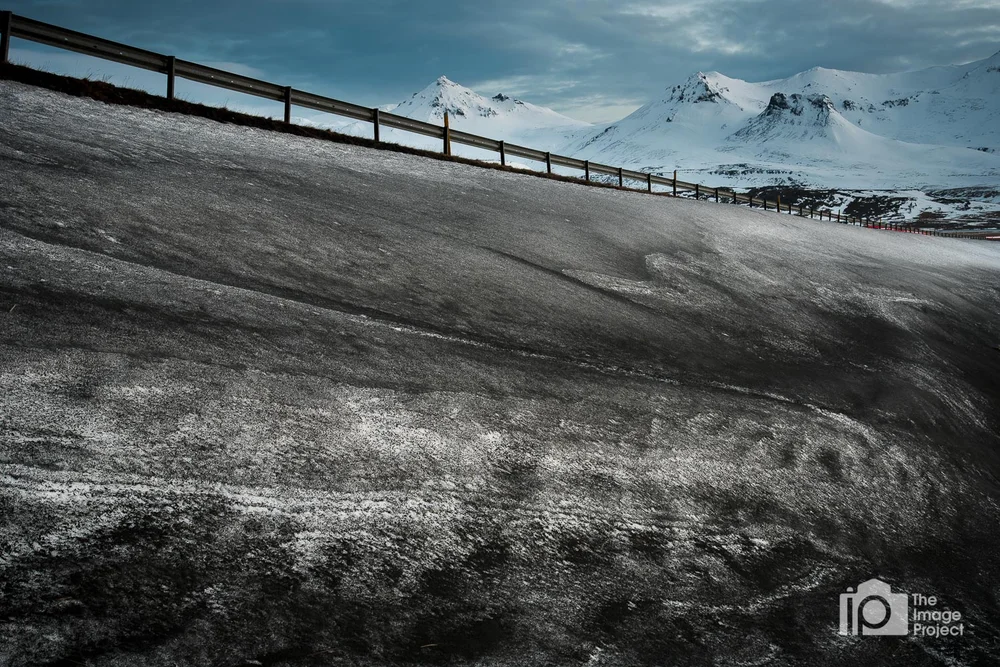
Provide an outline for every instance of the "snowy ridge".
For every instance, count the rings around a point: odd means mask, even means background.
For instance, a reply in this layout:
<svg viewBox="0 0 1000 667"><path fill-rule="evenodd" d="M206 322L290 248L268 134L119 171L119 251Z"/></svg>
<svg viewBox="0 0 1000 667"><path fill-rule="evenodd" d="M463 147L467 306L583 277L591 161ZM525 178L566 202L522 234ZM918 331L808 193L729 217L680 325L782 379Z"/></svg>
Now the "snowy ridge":
<svg viewBox="0 0 1000 667"><path fill-rule="evenodd" d="M960 66L936 67L914 72L880 75L815 68L784 79L751 84L716 72L696 73L623 119L572 137L558 152L656 173L688 172L688 178L737 187L784 185L861 189L919 189L985 186L1000 178L1000 52L990 58Z"/></svg>

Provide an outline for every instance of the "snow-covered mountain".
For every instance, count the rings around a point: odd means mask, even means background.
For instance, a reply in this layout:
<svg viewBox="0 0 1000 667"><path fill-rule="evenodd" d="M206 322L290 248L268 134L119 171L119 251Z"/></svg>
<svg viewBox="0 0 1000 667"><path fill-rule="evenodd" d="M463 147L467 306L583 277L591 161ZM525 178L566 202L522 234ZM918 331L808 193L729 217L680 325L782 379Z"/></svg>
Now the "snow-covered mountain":
<svg viewBox="0 0 1000 667"><path fill-rule="evenodd" d="M440 125L447 110L452 128L603 163L667 175L677 169L685 180L740 189L779 185L858 191L864 197L879 189L919 193L908 208L910 218L930 208L949 214L954 210L1000 211L1000 52L987 59L969 64L882 75L814 68L784 79L754 83L732 78L717 72L695 73L621 120L603 125L592 125L503 94L484 96L443 76L403 101L383 106L382 110ZM439 140L383 128L382 139L439 151ZM496 161L496 154L454 144L455 154ZM370 137L370 123L353 123L339 130ZM948 191L943 199L930 193Z"/></svg>
<svg viewBox="0 0 1000 667"><path fill-rule="evenodd" d="M517 133L545 128L572 128L589 127L587 123L570 118L547 108L539 106L499 93L491 97L486 97L452 81L445 76L441 76L425 88L395 106L391 113L437 124L443 122L444 112L448 112L451 126L479 134L494 132L500 129Z"/></svg>
<svg viewBox="0 0 1000 667"><path fill-rule="evenodd" d="M538 106L501 93L487 97L442 76L406 100L380 108L394 114L440 125L447 110L451 127L495 139L524 144L543 150L552 150L564 144L577 133L593 127L588 123L570 118L545 107ZM440 141L396 130L382 130L385 140L426 148L438 149ZM371 132L370 124L360 123L350 126L347 131L365 136ZM455 145L452 150L457 154L468 154L474 157L483 157L477 149Z"/></svg>
<svg viewBox="0 0 1000 667"><path fill-rule="evenodd" d="M995 184L1000 178L1000 55L962 66L936 67L914 72L880 75L815 68L782 80L750 83L713 72L699 72L621 120L580 133L561 147L559 152L607 163L666 173L676 169L687 172L687 179L741 187L787 184L848 188L950 188Z"/></svg>

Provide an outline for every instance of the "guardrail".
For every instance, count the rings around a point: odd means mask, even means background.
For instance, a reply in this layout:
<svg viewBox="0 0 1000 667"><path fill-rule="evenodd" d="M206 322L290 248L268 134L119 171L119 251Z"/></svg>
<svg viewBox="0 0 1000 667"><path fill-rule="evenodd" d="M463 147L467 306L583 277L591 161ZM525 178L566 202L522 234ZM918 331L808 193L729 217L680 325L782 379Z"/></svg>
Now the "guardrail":
<svg viewBox="0 0 1000 667"><path fill-rule="evenodd" d="M451 155L451 142L497 152L502 165L506 165L508 155L543 163L550 174L554 165L583 171L583 179L589 182L592 174L616 177L619 187L652 193L654 185L667 187L673 197L692 192L695 198L746 205L776 212L873 228L938 236L955 236L937 231L918 230L912 225L884 222L869 217L847 216L829 209L817 209L782 204L779 196L775 202L727 190L678 180L676 170L671 178L656 174L640 172L538 150L449 128L446 114L444 126L440 126L355 104L260 80L67 29L3 11L0 15L0 63L8 63L11 37L15 37L156 72L166 76L166 97L174 100L176 79L180 78L284 103L284 123L290 124L293 105L373 123L373 140L380 142L380 128L384 126L443 140L442 152ZM626 181L642 183L643 187L626 187Z"/></svg>

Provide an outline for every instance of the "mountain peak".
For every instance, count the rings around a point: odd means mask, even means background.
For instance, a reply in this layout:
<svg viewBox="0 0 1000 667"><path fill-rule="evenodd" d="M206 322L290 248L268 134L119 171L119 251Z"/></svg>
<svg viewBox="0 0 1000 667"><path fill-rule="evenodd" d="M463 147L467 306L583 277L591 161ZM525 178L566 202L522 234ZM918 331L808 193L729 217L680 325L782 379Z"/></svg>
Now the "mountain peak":
<svg viewBox="0 0 1000 667"><path fill-rule="evenodd" d="M818 121L825 122L829 117L829 112L835 108L831 99L824 94L812 94L805 96L796 93L788 96L781 92L773 93L767 106L760 116L777 116L787 112L794 116L802 116L811 105Z"/></svg>
<svg viewBox="0 0 1000 667"><path fill-rule="evenodd" d="M431 95L437 95L446 90L451 89L463 89L463 87L451 80L446 75L441 75L420 91L414 94L413 97Z"/></svg>
<svg viewBox="0 0 1000 667"><path fill-rule="evenodd" d="M395 107L393 113L437 124L441 123L446 112L454 127L460 127L467 131L487 134L550 127L585 126L589 124L568 118L548 109L523 102L513 97L500 93L492 97L486 97L442 75L437 78L423 89Z"/></svg>
<svg viewBox="0 0 1000 667"><path fill-rule="evenodd" d="M703 72L699 71L691 76L683 83L672 88L669 100L679 102L688 102L693 104L704 103L717 103L723 96L724 89L719 86Z"/></svg>

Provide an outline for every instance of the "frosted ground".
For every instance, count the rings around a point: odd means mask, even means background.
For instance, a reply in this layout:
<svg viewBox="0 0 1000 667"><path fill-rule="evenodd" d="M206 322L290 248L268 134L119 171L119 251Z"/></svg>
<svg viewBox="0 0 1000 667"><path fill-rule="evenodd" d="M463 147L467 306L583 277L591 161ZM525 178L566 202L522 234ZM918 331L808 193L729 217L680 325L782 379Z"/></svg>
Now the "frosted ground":
<svg viewBox="0 0 1000 667"><path fill-rule="evenodd" d="M867 230L718 205L593 188L82 100L3 81L0 91L0 663L13 665L654 664L982 664L996 661L1000 635L997 504L1000 440L1000 245ZM851 638L837 635L839 593L875 575L902 591L934 594L968 619L964 638Z"/></svg>

